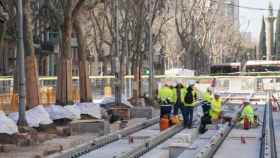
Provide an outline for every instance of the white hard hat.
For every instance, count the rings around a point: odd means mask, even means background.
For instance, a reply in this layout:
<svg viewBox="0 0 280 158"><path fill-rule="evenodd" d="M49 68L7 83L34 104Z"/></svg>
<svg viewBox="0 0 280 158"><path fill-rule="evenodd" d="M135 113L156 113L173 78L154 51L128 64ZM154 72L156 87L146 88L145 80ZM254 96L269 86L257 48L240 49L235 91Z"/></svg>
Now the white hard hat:
<svg viewBox="0 0 280 158"><path fill-rule="evenodd" d="M193 80L189 80L188 83L189 86L194 85L195 85L196 82Z"/></svg>
<svg viewBox="0 0 280 158"><path fill-rule="evenodd" d="M220 96L221 96L221 94L217 92L213 95Z"/></svg>
<svg viewBox="0 0 280 158"><path fill-rule="evenodd" d="M250 103L250 99L252 99L248 96L246 97L245 98L244 102L249 103Z"/></svg>
<svg viewBox="0 0 280 158"><path fill-rule="evenodd" d="M175 83L174 81L172 84L173 87L176 87L177 85L176 81Z"/></svg>

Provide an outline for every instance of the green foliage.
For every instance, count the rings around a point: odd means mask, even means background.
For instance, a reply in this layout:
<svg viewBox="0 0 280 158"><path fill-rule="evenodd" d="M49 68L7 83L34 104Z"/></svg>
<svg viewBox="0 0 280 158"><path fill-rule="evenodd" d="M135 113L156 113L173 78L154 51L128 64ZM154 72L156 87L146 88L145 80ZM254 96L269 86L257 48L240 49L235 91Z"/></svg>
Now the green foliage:
<svg viewBox="0 0 280 158"><path fill-rule="evenodd" d="M266 53L266 37L265 26L264 17L263 17L261 29L259 41L259 51L260 59L264 59L262 58L265 57Z"/></svg>

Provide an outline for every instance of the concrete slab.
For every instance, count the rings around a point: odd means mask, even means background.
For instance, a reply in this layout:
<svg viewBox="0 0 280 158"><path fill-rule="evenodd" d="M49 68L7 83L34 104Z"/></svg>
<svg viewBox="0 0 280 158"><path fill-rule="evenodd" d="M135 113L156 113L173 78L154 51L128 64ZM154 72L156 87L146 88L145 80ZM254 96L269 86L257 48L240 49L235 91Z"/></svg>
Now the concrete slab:
<svg viewBox="0 0 280 158"><path fill-rule="evenodd" d="M134 137L133 143L129 143L129 142L128 138L124 138L110 144L109 144L104 147L97 150L91 152L85 155L81 156L81 158L93 158L91 157L98 158L112 158L121 154L129 151L133 149L139 145L143 143L149 138L156 136L160 133L159 126L159 124L157 124L150 127L139 131L131 135L131 137Z"/></svg>

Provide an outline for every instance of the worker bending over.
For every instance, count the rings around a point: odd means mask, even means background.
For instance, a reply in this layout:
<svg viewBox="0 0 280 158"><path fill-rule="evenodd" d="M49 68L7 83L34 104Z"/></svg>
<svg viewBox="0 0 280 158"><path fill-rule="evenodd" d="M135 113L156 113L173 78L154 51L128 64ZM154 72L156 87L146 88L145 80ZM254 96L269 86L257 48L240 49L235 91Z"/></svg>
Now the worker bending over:
<svg viewBox="0 0 280 158"><path fill-rule="evenodd" d="M244 102L244 106L242 112L241 111L240 121L241 119L240 123L243 127L244 129L248 129L255 126L256 124L254 110L250 103L250 98L246 98Z"/></svg>

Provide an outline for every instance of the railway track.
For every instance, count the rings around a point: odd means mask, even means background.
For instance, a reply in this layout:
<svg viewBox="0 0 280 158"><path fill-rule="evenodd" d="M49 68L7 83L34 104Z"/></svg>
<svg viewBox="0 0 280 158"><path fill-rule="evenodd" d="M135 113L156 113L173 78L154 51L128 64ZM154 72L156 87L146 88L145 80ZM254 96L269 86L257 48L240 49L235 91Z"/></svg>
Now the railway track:
<svg viewBox="0 0 280 158"><path fill-rule="evenodd" d="M270 103L266 103L268 104L261 106L263 107L258 107L257 111L258 115L262 118L262 126L248 130L245 130L232 127L228 127L225 131L225 137L221 137L216 140L209 141L208 144L193 158L225 158L223 157L232 158L238 157L241 158L257 158L255 157L264 158L277 158L277 152L275 134L274 121L272 113L272 107ZM177 157L180 158L182 157Z"/></svg>
<svg viewBox="0 0 280 158"><path fill-rule="evenodd" d="M160 118L158 117L154 117L156 118L149 119L141 123L135 124L134 126L123 129L118 131L95 139L80 145L74 147L67 150L63 150L62 152L58 153L48 156L48 158L76 158L86 154L90 152L93 152L100 149L105 147L126 137L134 133L136 133L142 130L144 130L151 127L152 126L159 123Z"/></svg>
<svg viewBox="0 0 280 158"><path fill-rule="evenodd" d="M67 151L52 158L73 158L77 157L84 158L140 158L182 158L186 157L203 158L233 158L237 157L242 158L254 158L258 157L263 158L277 158L277 152L274 129L275 122L273 122L273 118L271 106L267 105L257 105L256 110L262 121L262 125L257 128L248 130L239 129L235 128L235 123L231 124L229 123L221 124L218 129L213 125L204 135L198 135L198 131L197 128L191 129L184 129L181 124L174 126L160 133L158 122L160 118L153 119L153 121L150 120L140 125L102 137L89 143L76 147L75 150ZM229 114L232 116L233 120L237 119L239 112L243 109L237 104L236 106L227 104L226 106ZM191 143L187 146L175 142L185 136L187 135L191 137ZM244 152L243 157L240 153Z"/></svg>

